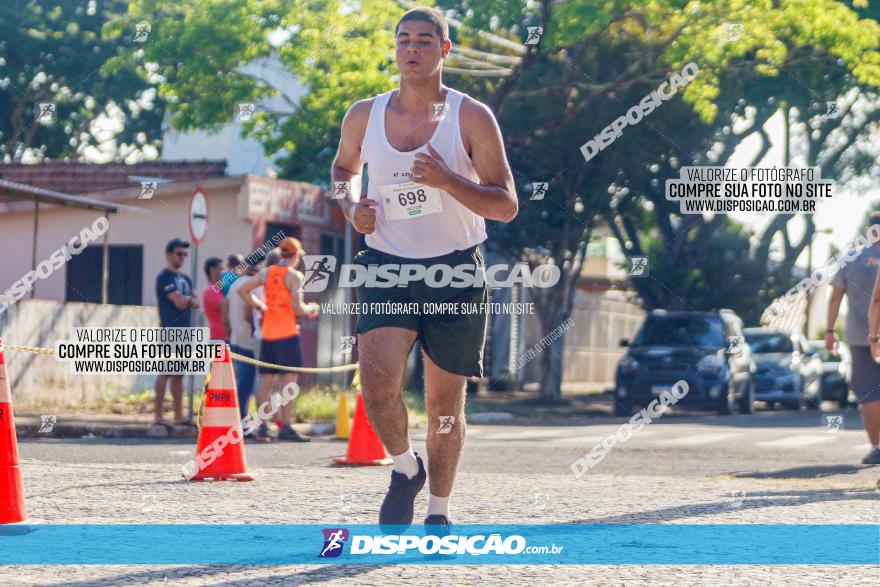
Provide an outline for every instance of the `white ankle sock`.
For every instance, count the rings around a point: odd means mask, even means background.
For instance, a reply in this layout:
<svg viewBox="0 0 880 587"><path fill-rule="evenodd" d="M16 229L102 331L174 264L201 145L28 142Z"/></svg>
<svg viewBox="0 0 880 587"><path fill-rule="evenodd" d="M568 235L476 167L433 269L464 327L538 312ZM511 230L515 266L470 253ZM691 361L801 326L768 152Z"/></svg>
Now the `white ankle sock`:
<svg viewBox="0 0 880 587"><path fill-rule="evenodd" d="M450 518L449 505L451 496L442 497L429 493L429 499L427 513L428 516L433 515L443 515L448 519Z"/></svg>
<svg viewBox="0 0 880 587"><path fill-rule="evenodd" d="M392 455L393 463L393 470L405 475L411 480L419 471L418 461L414 452L411 446L405 452L398 455Z"/></svg>

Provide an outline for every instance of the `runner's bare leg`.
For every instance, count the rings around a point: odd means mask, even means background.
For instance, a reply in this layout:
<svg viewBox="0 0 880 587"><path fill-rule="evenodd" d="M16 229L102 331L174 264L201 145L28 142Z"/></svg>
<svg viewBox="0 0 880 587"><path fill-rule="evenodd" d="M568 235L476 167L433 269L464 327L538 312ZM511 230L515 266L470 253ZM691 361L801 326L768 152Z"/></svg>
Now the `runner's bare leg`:
<svg viewBox="0 0 880 587"><path fill-rule="evenodd" d="M183 405L183 375L171 375L169 378L173 404L174 418L174 423L180 423L184 422Z"/></svg>
<svg viewBox="0 0 880 587"><path fill-rule="evenodd" d="M281 419L283 424L288 425L293 425L293 420L292 416L294 410L295 400L285 404L281 408ZM297 373L285 373L280 376L282 386L279 391L284 395L283 390L291 383L296 383L297 379Z"/></svg>
<svg viewBox="0 0 880 587"><path fill-rule="evenodd" d="M257 395L257 403L258 409L264 402L268 402L275 385L277 374L273 373L261 373L260 382L260 388ZM265 412L270 414L270 418L275 415L275 414L266 408ZM271 405L271 403L267 403L267 408Z"/></svg>
<svg viewBox="0 0 880 587"><path fill-rule="evenodd" d="M358 335L358 343L360 378L365 404L370 421L382 442L391 455L397 455L406 451L410 445L408 430L408 414L403 400L402 391L403 378L407 359L417 336L416 331L395 327L381 327Z"/></svg>
<svg viewBox="0 0 880 587"><path fill-rule="evenodd" d="M428 478L431 495L446 497L451 494L459 460L463 450L466 427L464 407L466 395L466 377L445 371L436 365L427 355L423 353L425 368L425 400L428 419L428 428L426 441L428 457ZM455 420L448 433L438 434L442 417L454 416Z"/></svg>
<svg viewBox="0 0 880 587"><path fill-rule="evenodd" d="M164 401L166 386L169 376L167 375L157 375L154 386L155 395L154 398L154 420L158 422L164 419Z"/></svg>

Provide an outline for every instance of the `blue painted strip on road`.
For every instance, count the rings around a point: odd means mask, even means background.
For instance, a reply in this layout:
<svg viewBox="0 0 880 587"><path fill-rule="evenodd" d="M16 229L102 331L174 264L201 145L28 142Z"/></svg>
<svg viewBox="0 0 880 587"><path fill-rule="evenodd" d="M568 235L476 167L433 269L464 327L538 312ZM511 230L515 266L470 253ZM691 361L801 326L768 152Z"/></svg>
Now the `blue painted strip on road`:
<svg viewBox="0 0 880 587"><path fill-rule="evenodd" d="M660 564L862 565L880 564L880 525L857 524L837 525L662 524L548 525L456 525L454 537L426 537L421 525L388 533L373 525L53 525L48 524L0 526L0 564L220 564L243 565L318 564ZM429 552L440 548L439 554Z"/></svg>

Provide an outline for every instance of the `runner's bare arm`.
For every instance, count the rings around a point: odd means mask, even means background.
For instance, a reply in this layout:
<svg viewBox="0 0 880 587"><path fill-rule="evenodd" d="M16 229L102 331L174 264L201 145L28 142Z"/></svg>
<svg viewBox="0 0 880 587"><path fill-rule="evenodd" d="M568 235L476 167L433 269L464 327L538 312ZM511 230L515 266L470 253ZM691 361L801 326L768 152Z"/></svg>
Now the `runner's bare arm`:
<svg viewBox="0 0 880 587"><path fill-rule="evenodd" d="M173 303L176 309L181 310L185 310L188 308L192 307L193 298L183 296L179 291L175 291L167 294L167 298Z"/></svg>
<svg viewBox="0 0 880 587"><path fill-rule="evenodd" d="M225 298L221 304L220 308L221 318L221 322L226 333L231 333L230 308L230 303L229 298Z"/></svg>
<svg viewBox="0 0 880 587"><path fill-rule="evenodd" d="M880 271L878 271L872 293L869 311L869 330L868 337L872 355L876 361L880 350L880 342L878 342L878 331L880 331Z"/></svg>
<svg viewBox="0 0 880 587"><path fill-rule="evenodd" d="M826 331L825 338L826 349L830 352L834 350L834 346L837 341L836 335L834 332L834 327L838 318L839 310L845 291L841 288L834 286L829 301L827 313Z"/></svg>
<svg viewBox="0 0 880 587"><path fill-rule="evenodd" d="M263 269L256 275L246 280L238 290L238 294L244 299L249 306L255 309L261 310L265 310L265 305L260 305L256 299L251 294L252 291L265 283L265 277L267 270Z"/></svg>
<svg viewBox="0 0 880 587"><path fill-rule="evenodd" d="M245 320L252 326L254 325L254 320L253 309L250 305L242 306L242 314Z"/></svg>
<svg viewBox="0 0 880 587"><path fill-rule="evenodd" d="M509 223L518 213L518 203L513 176L507 161L501 133L496 121L488 107L474 100L466 99L461 103L460 122L463 139L481 183L475 183L452 171L432 145L428 145L428 154L417 153L413 169L414 181L446 191L474 213L488 219Z"/></svg>
<svg viewBox="0 0 880 587"><path fill-rule="evenodd" d="M295 314L299 316L304 315L312 319L317 317L320 307L318 304L305 302L303 293L300 289L302 285L303 275L298 271L292 269L285 275L285 284L291 292L291 304Z"/></svg>
<svg viewBox="0 0 880 587"><path fill-rule="evenodd" d="M369 234L373 232L375 225L375 208L379 202L365 198L357 201L361 191L361 176L363 165L361 158L361 148L373 100L369 99L357 102L348 111L343 121L339 146L331 171L331 183L346 181L350 183L350 190L346 198L338 200L344 215L358 232Z"/></svg>

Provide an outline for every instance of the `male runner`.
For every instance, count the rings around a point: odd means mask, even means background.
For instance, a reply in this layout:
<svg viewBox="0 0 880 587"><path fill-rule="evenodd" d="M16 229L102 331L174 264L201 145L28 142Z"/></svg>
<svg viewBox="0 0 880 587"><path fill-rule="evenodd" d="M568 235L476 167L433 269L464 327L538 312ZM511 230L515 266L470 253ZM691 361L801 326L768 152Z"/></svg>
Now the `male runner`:
<svg viewBox="0 0 880 587"><path fill-rule="evenodd" d="M292 237L287 237L279 244L280 258L279 264L268 266L238 288L238 295L252 307L263 311L261 323L261 340L259 360L281 366L302 367L302 358L297 317L304 315L312 319L317 317L320 308L317 304L304 302L301 287L303 276L295 267L304 253L300 241ZM257 399L259 405L267 401L279 380L281 388L297 380L297 374L272 367L260 366L261 379ZM293 401L281 406L282 424L278 439L298 442L309 442L310 438L301 435L292 427ZM268 423L262 422L257 429L256 438L264 442L270 442ZM263 285L265 303L254 299L250 292Z"/></svg>
<svg viewBox="0 0 880 587"><path fill-rule="evenodd" d="M352 193L340 201L345 216L358 232L366 235L367 248L356 256L355 263L366 265L410 264L435 265L473 265L484 271L479 245L486 239L485 218L509 223L519 210L513 178L506 159L500 130L489 107L441 83L442 65L451 48L447 22L439 11L421 6L405 13L396 26L396 60L401 73L400 88L353 104L343 121L339 148L331 173L335 186L348 181ZM424 351L426 408L429 418L427 445L430 494L425 525L439 525L438 532L450 530L449 501L465 434L464 405L467 376L482 376L482 357L486 328L486 314L415 315L393 312L386 314L359 314L357 325L361 383L369 417L394 461L391 484L380 511L379 521L381 525L412 524L415 498L426 482L423 460L413 452L407 428L407 412L401 394L406 359L417 337ZM425 282L412 282L406 287L358 288L359 303L423 304L428 303L482 303L488 298L485 286L432 288ZM365 162L369 167L368 197L360 199L360 175Z"/></svg>

